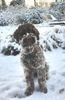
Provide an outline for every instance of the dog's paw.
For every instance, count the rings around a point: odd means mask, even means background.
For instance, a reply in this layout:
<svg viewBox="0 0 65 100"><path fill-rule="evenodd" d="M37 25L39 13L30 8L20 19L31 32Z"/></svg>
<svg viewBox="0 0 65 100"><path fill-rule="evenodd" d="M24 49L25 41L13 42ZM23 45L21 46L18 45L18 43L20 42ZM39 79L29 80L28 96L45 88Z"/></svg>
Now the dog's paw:
<svg viewBox="0 0 65 100"><path fill-rule="evenodd" d="M42 87L44 88L40 89L41 92L46 93L48 92L47 87Z"/></svg>
<svg viewBox="0 0 65 100"><path fill-rule="evenodd" d="M28 87L25 92L25 95L28 96L33 94L34 89L30 87Z"/></svg>

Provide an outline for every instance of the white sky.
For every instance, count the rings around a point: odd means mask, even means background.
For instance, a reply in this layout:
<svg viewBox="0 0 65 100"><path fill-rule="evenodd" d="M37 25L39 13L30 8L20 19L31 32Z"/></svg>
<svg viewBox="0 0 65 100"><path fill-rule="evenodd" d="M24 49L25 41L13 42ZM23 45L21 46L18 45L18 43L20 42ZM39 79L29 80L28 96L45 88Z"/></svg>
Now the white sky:
<svg viewBox="0 0 65 100"><path fill-rule="evenodd" d="M7 6L10 2L11 1L13 0L5 0L7 4Z"/></svg>

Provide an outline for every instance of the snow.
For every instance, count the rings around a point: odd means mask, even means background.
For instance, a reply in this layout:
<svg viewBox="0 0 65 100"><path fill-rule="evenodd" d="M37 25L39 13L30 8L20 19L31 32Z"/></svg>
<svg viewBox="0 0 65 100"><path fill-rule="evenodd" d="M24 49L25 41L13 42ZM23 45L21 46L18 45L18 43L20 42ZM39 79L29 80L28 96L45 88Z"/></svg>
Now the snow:
<svg viewBox="0 0 65 100"><path fill-rule="evenodd" d="M49 80L47 82L48 92L47 94L41 93L38 89L37 85L36 85L37 83L35 82L36 87L34 93L30 96L26 97L24 94L26 88L26 84L24 75L23 66L21 62L20 61L20 54L19 54L16 56L6 56L0 53L0 100L37 100L35 99L40 100L65 100L65 50L63 50L63 49L59 47L60 48L54 49L53 48L51 52L49 51L44 52L45 57L47 62L48 62L49 66ZM65 32L64 28L65 28L64 26L56 26L52 27L48 26L44 26L43 24L38 24L40 25L35 25L39 31L40 33L40 41L41 45L43 43L43 39L47 39L51 34L56 34L58 39L59 35L63 41L64 37L65 38L64 34ZM19 26L3 26L5 27L0 27L0 41L2 38L2 42L1 44L2 46L4 42L3 42L5 39L9 34L13 34L13 33L16 29ZM55 29L58 28L60 33L61 33L60 35L55 33ZM52 44L51 42L50 45ZM1 46L0 48L1 50Z"/></svg>

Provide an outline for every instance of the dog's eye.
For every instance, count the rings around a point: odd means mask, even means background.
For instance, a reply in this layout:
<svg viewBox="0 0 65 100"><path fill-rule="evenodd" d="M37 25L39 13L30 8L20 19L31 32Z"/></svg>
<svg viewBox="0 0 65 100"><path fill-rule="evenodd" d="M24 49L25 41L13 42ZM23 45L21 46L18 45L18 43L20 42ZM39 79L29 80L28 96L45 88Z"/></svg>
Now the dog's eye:
<svg viewBox="0 0 65 100"><path fill-rule="evenodd" d="M23 41L24 43L28 42L27 38L24 38Z"/></svg>

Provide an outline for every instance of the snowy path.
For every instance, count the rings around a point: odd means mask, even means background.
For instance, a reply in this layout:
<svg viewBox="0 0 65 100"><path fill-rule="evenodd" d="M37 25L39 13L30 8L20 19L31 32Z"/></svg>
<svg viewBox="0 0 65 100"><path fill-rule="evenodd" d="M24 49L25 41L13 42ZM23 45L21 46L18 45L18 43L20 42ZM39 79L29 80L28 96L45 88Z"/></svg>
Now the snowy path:
<svg viewBox="0 0 65 100"><path fill-rule="evenodd" d="M35 100L37 97L37 100L44 100L42 99L47 100L65 100L65 52L63 50L59 49L58 50L54 50L51 52L46 52L45 55L46 59L49 64L50 67L49 72L49 80L47 82L48 89L48 93L46 94L44 94L40 92L35 90L35 91L32 96L26 97L24 99L23 95L24 97L25 83L23 69L23 68L20 63L20 55L16 56L2 56L4 55L0 54L0 100Z"/></svg>

